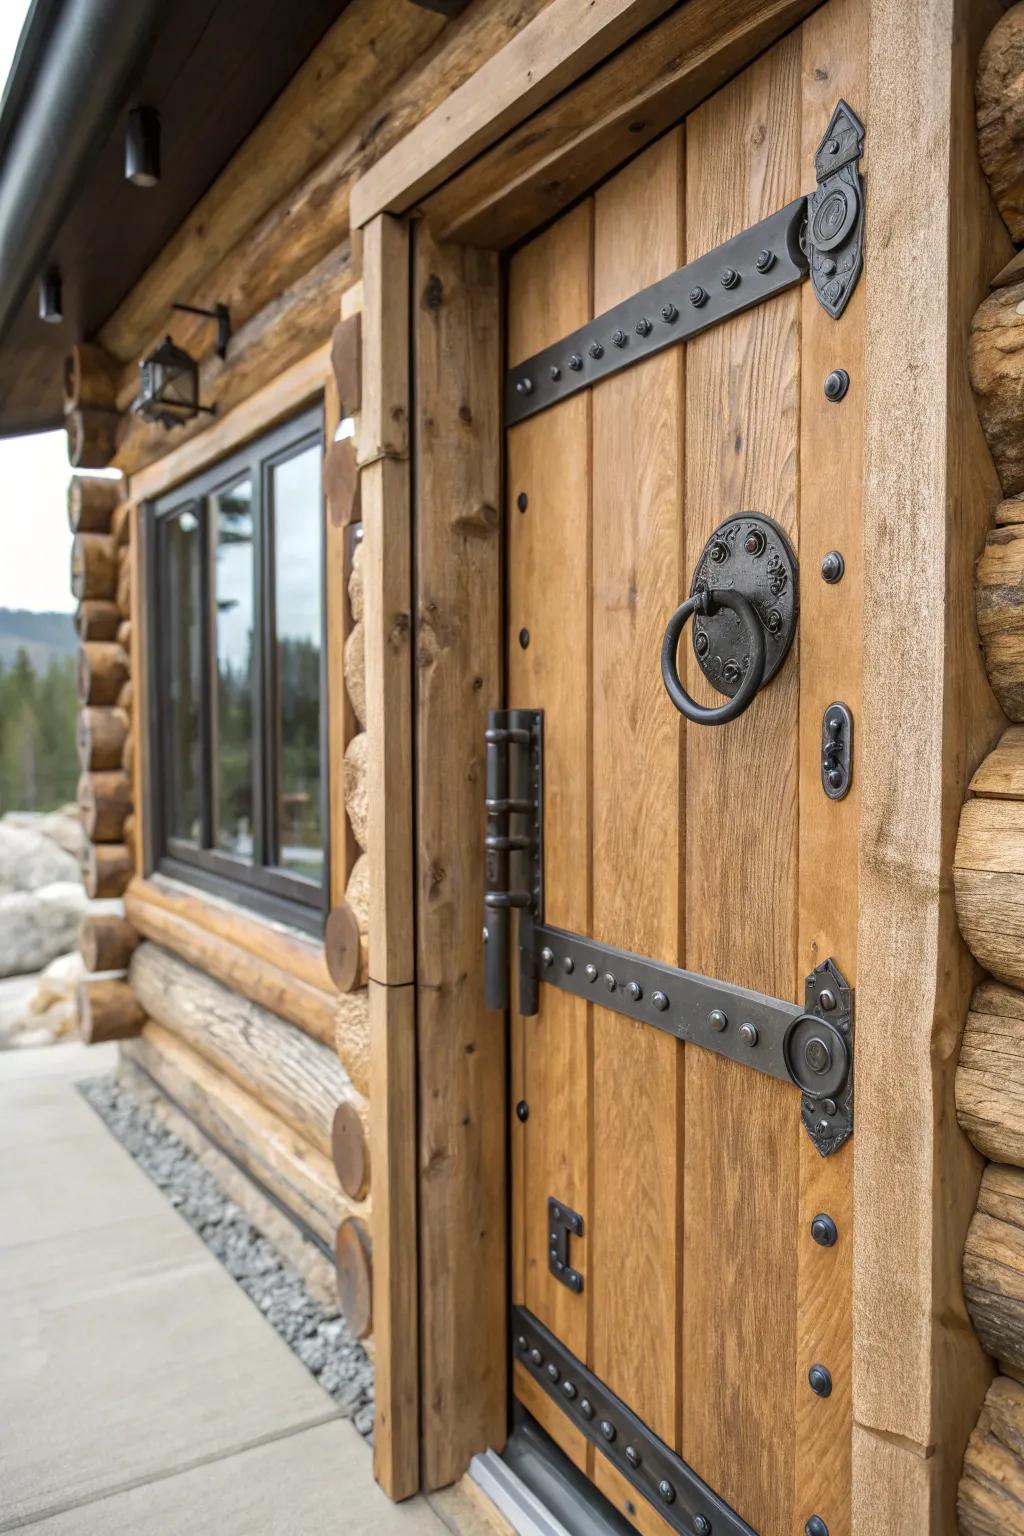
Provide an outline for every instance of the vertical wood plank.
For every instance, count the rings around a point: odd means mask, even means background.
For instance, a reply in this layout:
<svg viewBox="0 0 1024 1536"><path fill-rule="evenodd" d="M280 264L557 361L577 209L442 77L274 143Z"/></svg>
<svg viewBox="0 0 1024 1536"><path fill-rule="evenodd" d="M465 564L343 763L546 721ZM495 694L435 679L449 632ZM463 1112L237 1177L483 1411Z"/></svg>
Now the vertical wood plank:
<svg viewBox="0 0 1024 1536"><path fill-rule="evenodd" d="M416 1137L417 1133L414 898L412 718L410 481L408 455L409 365L409 241L407 228L384 216L366 228L364 246L363 405L360 440L367 718L371 1100L371 1165L373 1169L374 1312L376 1403L373 1470L391 1498L405 1498L419 1489L419 1365Z"/></svg>
<svg viewBox="0 0 1024 1536"><path fill-rule="evenodd" d="M147 871L148 818L144 798L150 748L148 725L149 698L148 655L149 640L145 598L146 575L143 562L141 528L141 507L133 502L129 512L130 588L132 598L130 658L133 704L129 726L132 744L132 795L134 815L134 855L136 875L141 876Z"/></svg>
<svg viewBox="0 0 1024 1536"><path fill-rule="evenodd" d="M680 346L607 380L593 390L592 630L593 634L593 932L595 939L677 964L683 949L682 855L686 825L679 813L683 790L683 722L664 692L658 663L663 630L682 593L682 484L684 351ZM679 1437L682 1226L683 1045L674 1038L596 1006L593 1011L593 1177L591 1193L591 1367L660 1437L674 1445ZM594 309L600 313L683 263L684 130L674 130L636 160L595 196ZM631 1495L603 1456L594 1458L594 1479L622 1510L644 1504Z"/></svg>
<svg viewBox="0 0 1024 1536"><path fill-rule="evenodd" d="M801 290L800 528L801 608L800 620L799 937L794 994L799 999L806 974L831 955L851 985L856 983L860 790L855 757L851 791L841 803L828 800L821 785L821 735L824 712L835 701L846 703L853 716L856 755L861 696L863 570L862 513L864 402L864 283L860 284L838 323L825 314L808 282ZM792 1531L799 1536L811 1514L824 1518L831 1536L849 1536L852 1456L852 1388L853 1140L826 1160L801 1133L799 1211L794 1237L798 1254L798 1329L793 1392L796 1433L795 1481ZM802 28L802 163L809 168L838 98L845 97L859 114L866 114L866 20L862 0L830 0ZM852 387L843 402L832 404L824 396L824 379L837 366L849 372ZM834 1379L831 1397L819 1400L808 1388L807 1372L814 1362L825 1363ZM832 1216L840 1236L834 1248L815 1244L809 1227L818 1212ZM821 558L832 548L842 553L846 569L841 583L829 586L820 577Z"/></svg>
<svg viewBox="0 0 1024 1536"><path fill-rule="evenodd" d="M419 1082L419 1207L422 1343L422 1469L425 1488L442 1487L462 1474L474 1453L503 1444L507 1424L508 1356L507 1310L506 1051L504 1016L485 1011L482 967L484 739L487 711L502 698L501 479L501 294L498 256L457 246L437 247L423 224L415 230L414 281L417 809L417 1011Z"/></svg>
<svg viewBox="0 0 1024 1536"><path fill-rule="evenodd" d="M761 1531L789 1531L793 1496L794 1435L777 1406L792 1401L796 1322L796 1239L800 1122L792 1087L697 1049L687 1050L683 1380L696 1386L683 1395L683 1454L712 1486ZM723 729L687 728L687 967L783 997L792 995L796 967L798 646L780 672L744 715ZM691 571L710 532L727 515L749 509L769 514L795 539L798 509L799 295L787 293L689 343L687 361L686 569ZM806 169L800 157L800 47L798 34L783 41L687 120L687 252L692 259L805 191ZM702 701L714 698L688 653L688 687Z"/></svg>
<svg viewBox="0 0 1024 1536"><path fill-rule="evenodd" d="M412 721L410 485L408 455L409 362L408 310L409 260L408 230L386 215L366 228L364 247L363 409L360 426L360 489L364 528L363 564L367 725L368 854L370 871L369 963L372 979L390 985L411 983L414 971L413 891L414 887Z"/></svg>
<svg viewBox="0 0 1024 1536"><path fill-rule="evenodd" d="M328 749L328 788L330 859L330 906L334 907L344 900L349 873L353 862L354 842L345 807L344 790L344 753L356 726L344 679L344 648L349 628L349 610L346 586L347 532L325 497L324 576L326 655L326 694ZM333 368L328 366L325 376L324 397L324 434L325 452L331 447L341 416L341 402Z"/></svg>
<svg viewBox="0 0 1024 1536"><path fill-rule="evenodd" d="M590 826L591 700L589 569L590 531L590 398L580 395L509 431L507 443L508 613L508 704L545 710L545 835L553 852L544 862L547 919L577 932L590 931ZM565 993L543 987L539 1015L529 1019L513 1016L513 1052L522 1056L522 1093L530 1108L527 1122L513 1121L512 1137L525 1149L515 1160L514 1241L523 1253L522 1288L513 1299L524 1303L582 1359L588 1351L587 1316L593 1274L589 1259L589 1029L587 1004ZM591 313L592 205L586 202L514 257L509 274L508 343L511 363L586 322ZM572 1262L585 1274L585 1292L576 1296L548 1272L547 1198L557 1197L585 1216L585 1236L575 1243ZM585 1443L559 1410L545 1406L540 1421L578 1463L584 1465Z"/></svg>
<svg viewBox="0 0 1024 1536"><path fill-rule="evenodd" d="M372 1276L375 1397L374 1476L393 1500L412 1496L420 1488L416 1140L415 994L411 986L389 987L369 982L371 1064L370 1069L373 1269Z"/></svg>

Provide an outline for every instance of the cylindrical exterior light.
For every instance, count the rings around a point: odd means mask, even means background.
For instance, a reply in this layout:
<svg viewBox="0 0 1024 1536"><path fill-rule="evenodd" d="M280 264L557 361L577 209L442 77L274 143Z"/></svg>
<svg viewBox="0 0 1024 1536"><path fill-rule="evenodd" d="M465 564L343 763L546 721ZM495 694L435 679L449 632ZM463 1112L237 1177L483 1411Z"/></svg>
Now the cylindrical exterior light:
<svg viewBox="0 0 1024 1536"><path fill-rule="evenodd" d="M60 272L56 269L51 269L42 278L39 285L38 315L41 320L51 324L58 324L63 321L62 284Z"/></svg>
<svg viewBox="0 0 1024 1536"><path fill-rule="evenodd" d="M127 120L125 144L125 177L139 187L152 187L159 182L161 169L160 156L160 137L161 131L160 116L156 108L141 106L130 110Z"/></svg>

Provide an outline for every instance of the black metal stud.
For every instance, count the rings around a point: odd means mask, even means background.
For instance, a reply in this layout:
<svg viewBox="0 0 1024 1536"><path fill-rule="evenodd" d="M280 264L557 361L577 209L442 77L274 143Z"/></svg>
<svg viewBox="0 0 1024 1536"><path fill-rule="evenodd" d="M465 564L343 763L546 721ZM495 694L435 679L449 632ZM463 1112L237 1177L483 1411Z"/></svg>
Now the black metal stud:
<svg viewBox="0 0 1024 1536"><path fill-rule="evenodd" d="M564 1380L562 1384L562 1391L567 1400L571 1401L575 1399L577 1395L577 1389L574 1383L569 1380Z"/></svg>
<svg viewBox="0 0 1024 1536"><path fill-rule="evenodd" d="M610 971L604 974L604 982L606 987L609 992L614 992L617 987L617 981L615 977Z"/></svg>
<svg viewBox="0 0 1024 1536"><path fill-rule="evenodd" d="M600 1429L604 1439L610 1443L616 1439L617 1433L615 1426L609 1420L605 1419L600 1422Z"/></svg>
<svg viewBox="0 0 1024 1536"><path fill-rule="evenodd" d="M669 1006L669 1000L666 994L660 990L654 992L651 996L651 1002L655 1009L660 1012L666 1011Z"/></svg>
<svg viewBox="0 0 1024 1536"><path fill-rule="evenodd" d="M837 403L843 399L849 390L850 378L847 370L839 368L830 372L825 380L824 391L826 399L832 403Z"/></svg>
<svg viewBox="0 0 1024 1536"><path fill-rule="evenodd" d="M518 1119L521 1123L525 1123L529 1117L529 1107L527 1101L521 1099L516 1106L516 1114Z"/></svg>
<svg viewBox="0 0 1024 1536"><path fill-rule="evenodd" d="M759 528L750 528L744 539L744 552L753 557L759 557L764 551L766 547L766 538L764 532Z"/></svg>
<svg viewBox="0 0 1024 1536"><path fill-rule="evenodd" d="M825 1213L817 1213L811 1221L810 1232L814 1242L823 1247L829 1247L834 1246L838 1238L838 1232L836 1224L832 1217Z"/></svg>
<svg viewBox="0 0 1024 1536"><path fill-rule="evenodd" d="M545 947L541 952L541 959L542 965L546 968L550 968L554 962L554 952L549 948Z"/></svg>
<svg viewBox="0 0 1024 1536"><path fill-rule="evenodd" d="M828 1527L824 1520L818 1515L812 1515L805 1524L805 1536L829 1536L829 1532Z"/></svg>
<svg viewBox="0 0 1024 1536"><path fill-rule="evenodd" d="M819 1363L814 1363L808 1371L808 1382L813 1392L822 1399L831 1396L833 1385L831 1374L825 1366Z"/></svg>
<svg viewBox="0 0 1024 1536"><path fill-rule="evenodd" d="M757 1028L753 1023L745 1022L741 1026L739 1032L739 1038L746 1045L752 1048L757 1045L759 1037Z"/></svg>
<svg viewBox="0 0 1024 1536"><path fill-rule="evenodd" d="M642 1463L642 1457L633 1445L628 1445L625 1449L625 1457L629 1464L634 1468L638 1468Z"/></svg>
<svg viewBox="0 0 1024 1536"><path fill-rule="evenodd" d="M521 648L526 650L530 643L530 634L527 628L523 627L519 632L518 640Z"/></svg>
<svg viewBox="0 0 1024 1536"><path fill-rule="evenodd" d="M598 972L597 968L594 964L590 963L585 968L584 974L588 982L593 983L597 978Z"/></svg>
<svg viewBox="0 0 1024 1536"><path fill-rule="evenodd" d="M553 1383L557 1384L560 1379L561 1373L558 1366L554 1362L550 1362L547 1367L547 1376Z"/></svg>
<svg viewBox="0 0 1024 1536"><path fill-rule="evenodd" d="M698 656L703 656L707 654L710 645L709 638L706 632L702 631L698 631L695 637L694 643L696 652Z"/></svg>
<svg viewBox="0 0 1024 1536"><path fill-rule="evenodd" d="M604 356L604 347L599 341L595 341L590 344L588 351L591 359L598 360Z"/></svg>
<svg viewBox="0 0 1024 1536"><path fill-rule="evenodd" d="M567 974L572 974L575 969L575 963L572 957L567 955L562 959L563 971Z"/></svg>
<svg viewBox="0 0 1024 1536"><path fill-rule="evenodd" d="M842 580L845 570L845 562L841 553L836 550L830 550L823 558L821 564L821 577L827 584L836 584Z"/></svg>
<svg viewBox="0 0 1024 1536"><path fill-rule="evenodd" d="M702 1514L698 1514L694 1516L693 1524L695 1532L700 1536L710 1536L712 1529L711 1522Z"/></svg>
<svg viewBox="0 0 1024 1536"><path fill-rule="evenodd" d="M594 1407L586 1397L580 1401L579 1410L582 1416L588 1420L592 1419L594 1415Z"/></svg>
<svg viewBox="0 0 1024 1536"><path fill-rule="evenodd" d="M721 277L722 286L728 290L734 289L740 283L740 277L738 272L734 269L728 267L723 270Z"/></svg>
<svg viewBox="0 0 1024 1536"><path fill-rule="evenodd" d="M649 335L653 329L652 322L644 316L635 325L636 334L643 338Z"/></svg>
<svg viewBox="0 0 1024 1536"><path fill-rule="evenodd" d="M532 380L528 377L524 377L516 382L516 393L522 397L529 396L533 391L534 386Z"/></svg>
<svg viewBox="0 0 1024 1536"><path fill-rule="evenodd" d="M708 295L705 289L700 285L695 285L689 292L689 301L693 307L698 308L702 307L708 300Z"/></svg>
<svg viewBox="0 0 1024 1536"><path fill-rule="evenodd" d="M678 318L678 310L674 303L669 302L664 305L661 310L661 317L667 323L672 323Z"/></svg>
<svg viewBox="0 0 1024 1536"><path fill-rule="evenodd" d="M524 492L520 492L517 497L517 507L520 513L525 513L528 506L528 495Z"/></svg>
<svg viewBox="0 0 1024 1536"><path fill-rule="evenodd" d="M724 1031L727 1026L728 1020L726 1014L720 1009L713 1009L708 1016L708 1023L712 1030L719 1032Z"/></svg>
<svg viewBox="0 0 1024 1536"><path fill-rule="evenodd" d="M552 365L549 371L549 375L552 381L555 382L559 381L561 377L561 368L557 365Z"/></svg>
<svg viewBox="0 0 1024 1536"><path fill-rule="evenodd" d="M624 990L627 997L634 1003L639 1002L642 998L642 988L636 981L630 981L626 986Z"/></svg>
<svg viewBox="0 0 1024 1536"><path fill-rule="evenodd" d="M675 1489L672 1483L667 1479L662 1479L658 1485L658 1492L659 1496L666 1504L670 1504L674 1502L676 1495Z"/></svg>
<svg viewBox="0 0 1024 1536"><path fill-rule="evenodd" d="M616 329L613 333L611 338L614 346L618 348L622 348L626 346L628 338L625 332L620 329Z"/></svg>
<svg viewBox="0 0 1024 1536"><path fill-rule="evenodd" d="M533 1347L529 1352L529 1358L533 1365L538 1368L543 1364L544 1358L542 1353L537 1347Z"/></svg>
<svg viewBox="0 0 1024 1536"><path fill-rule="evenodd" d="M576 372L580 371L583 366L583 359L579 354L575 353L570 356L569 363L570 369Z"/></svg>
<svg viewBox="0 0 1024 1536"><path fill-rule="evenodd" d="M758 272L763 274L768 272L775 264L776 258L774 253L770 250L765 249L759 253L755 264Z"/></svg>

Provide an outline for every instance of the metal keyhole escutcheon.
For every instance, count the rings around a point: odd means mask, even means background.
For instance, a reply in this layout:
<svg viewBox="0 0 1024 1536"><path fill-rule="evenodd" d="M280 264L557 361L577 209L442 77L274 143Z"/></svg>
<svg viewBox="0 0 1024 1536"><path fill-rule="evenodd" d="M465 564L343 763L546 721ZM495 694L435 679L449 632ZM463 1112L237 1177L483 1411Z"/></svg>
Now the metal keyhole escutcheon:
<svg viewBox="0 0 1024 1536"><path fill-rule="evenodd" d="M721 725L740 716L748 707L759 690L773 679L788 654L796 629L798 614L798 563L786 536L772 518L746 511L725 520L710 537L695 568L689 597L674 613L665 632L661 657L662 679L673 703L688 720L705 725ZM721 706L701 706L685 689L678 670L677 651L683 628L693 618L692 644L697 663L712 686L729 701Z"/></svg>

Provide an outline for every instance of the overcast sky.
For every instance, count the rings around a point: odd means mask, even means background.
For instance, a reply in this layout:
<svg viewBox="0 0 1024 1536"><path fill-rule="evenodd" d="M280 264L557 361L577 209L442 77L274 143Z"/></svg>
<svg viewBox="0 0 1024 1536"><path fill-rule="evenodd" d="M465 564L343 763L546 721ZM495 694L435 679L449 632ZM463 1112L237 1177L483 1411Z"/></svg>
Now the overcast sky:
<svg viewBox="0 0 1024 1536"><path fill-rule="evenodd" d="M63 431L16 439L0 439L0 607L71 611L73 604L69 587L70 538L66 512L66 492L69 475ZM0 0L0 80L6 81L29 0Z"/></svg>

